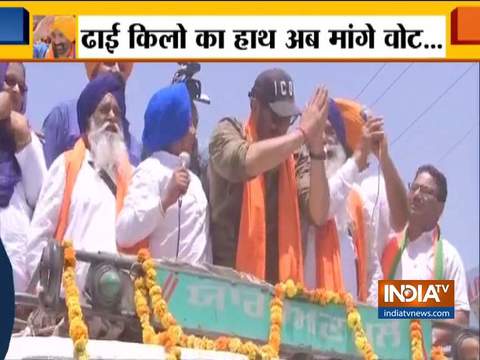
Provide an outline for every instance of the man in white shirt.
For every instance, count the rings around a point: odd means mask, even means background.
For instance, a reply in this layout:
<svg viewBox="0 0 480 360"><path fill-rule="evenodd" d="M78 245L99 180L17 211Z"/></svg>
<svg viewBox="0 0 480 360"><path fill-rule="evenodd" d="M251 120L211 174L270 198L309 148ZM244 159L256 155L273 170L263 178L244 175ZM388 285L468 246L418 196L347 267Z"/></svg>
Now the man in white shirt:
<svg viewBox="0 0 480 360"><path fill-rule="evenodd" d="M129 170L128 156L123 138L122 121L125 111L124 93L125 89L123 80L118 74L110 73L100 76L88 83L79 98L77 106L79 127L82 135L75 145L74 149L59 156L53 163L49 170L40 194L39 200L32 220L27 251L27 262L30 266L30 276L39 263L42 251L47 242L53 239L61 243L66 239L71 240L75 249L93 252L117 252L115 237L115 219L118 205L116 201L116 189L125 186L122 173ZM80 288L83 288L88 264L77 263L77 280Z"/></svg>
<svg viewBox="0 0 480 360"><path fill-rule="evenodd" d="M27 234L33 210L36 204L46 170L41 143L29 126L27 120L23 114L26 106L26 97L25 70L22 63L12 63L8 64L0 64L0 87L4 90L0 94L0 237L12 266L14 286L16 292L23 292L27 290L28 280L25 256L26 252Z"/></svg>
<svg viewBox="0 0 480 360"><path fill-rule="evenodd" d="M417 171L413 182L409 187L408 197L409 211L409 217L408 224L404 230L392 236L384 251L382 259L382 266L385 279L422 280L429 280L434 279L455 281L455 317L454 322L460 325L468 325L470 308L468 298L466 277L463 262L458 252L453 245L442 237L438 223L444 208L447 197L447 181L445 176L432 165L423 165ZM441 342L448 341L448 334L438 332L437 340Z"/></svg>
<svg viewBox="0 0 480 360"><path fill-rule="evenodd" d="M329 223L319 228L311 226L308 233L305 266L305 278L308 287L324 287L337 291L345 290L351 293L355 299L375 305L377 301L377 281L383 277L376 245L378 233L388 233L390 222L384 218L385 211L380 212L385 202L385 191L395 193L395 188L403 186L393 163L389 156L381 118L366 117L361 106L353 101L342 99L329 100L329 118L325 131L327 160L326 169L329 182L330 196ZM386 180L381 176L368 176L368 156L372 151L379 160L379 165Z"/></svg>
<svg viewBox="0 0 480 360"><path fill-rule="evenodd" d="M177 259L192 263L211 262L211 253L209 237L208 208L207 200L199 178L188 169L188 164L182 164L181 152L191 153L195 142L198 117L192 117L193 104L185 83L178 83L158 91L151 99L145 113L145 125L142 139L146 152L151 155L139 165L133 175L124 204L117 221L117 243L120 247L147 246L155 258L163 257Z"/></svg>

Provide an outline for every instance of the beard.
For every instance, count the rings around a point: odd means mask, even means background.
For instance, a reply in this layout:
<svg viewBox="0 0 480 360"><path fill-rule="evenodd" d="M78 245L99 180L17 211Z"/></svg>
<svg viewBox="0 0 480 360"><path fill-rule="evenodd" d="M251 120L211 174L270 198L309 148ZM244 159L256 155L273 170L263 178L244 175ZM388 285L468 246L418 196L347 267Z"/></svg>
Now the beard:
<svg viewBox="0 0 480 360"><path fill-rule="evenodd" d="M107 122L100 126L99 126L92 117L90 120L91 129L87 135L95 168L107 171L111 176L115 173L121 159L127 157L127 152L122 129L117 124L113 124L117 131L111 131L107 128L112 127L112 123Z"/></svg>
<svg viewBox="0 0 480 360"><path fill-rule="evenodd" d="M338 144L327 144L325 148L327 153L326 166L326 175L328 179L335 174L347 160L347 156L345 150L341 144L337 143Z"/></svg>

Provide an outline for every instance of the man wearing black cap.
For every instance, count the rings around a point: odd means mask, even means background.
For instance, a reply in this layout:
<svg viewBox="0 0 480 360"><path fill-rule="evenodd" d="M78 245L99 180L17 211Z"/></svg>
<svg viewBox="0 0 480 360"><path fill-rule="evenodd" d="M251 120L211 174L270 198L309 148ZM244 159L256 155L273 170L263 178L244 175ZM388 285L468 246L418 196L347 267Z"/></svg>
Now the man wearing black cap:
<svg viewBox="0 0 480 360"><path fill-rule="evenodd" d="M247 122L243 125L233 118L223 118L215 130L209 146L210 156L208 174L211 211L211 232L214 264L231 267L273 283L291 278L297 281L303 281L303 254L300 231L300 211L308 216L315 224L322 225L327 217L329 202L328 184L325 173L323 146L323 131L327 115L327 91L323 88L317 88L303 114L295 104L293 81L287 73L280 69L272 69L261 72L249 94L251 111ZM295 164L293 153L304 144L308 145L311 159L310 171L296 171L303 164ZM288 129L301 114L300 125L295 131L287 133Z"/></svg>

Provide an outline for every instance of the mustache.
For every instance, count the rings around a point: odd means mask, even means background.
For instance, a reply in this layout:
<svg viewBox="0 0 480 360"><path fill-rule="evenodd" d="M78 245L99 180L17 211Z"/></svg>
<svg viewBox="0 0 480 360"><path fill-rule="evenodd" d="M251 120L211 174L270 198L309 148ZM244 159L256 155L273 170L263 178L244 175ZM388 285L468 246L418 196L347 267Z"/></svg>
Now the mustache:
<svg viewBox="0 0 480 360"><path fill-rule="evenodd" d="M116 133L120 133L120 128L118 124L111 122L105 122L103 125L98 128L94 129L93 133L96 134L100 134L104 132L111 132L109 129L113 127L114 128Z"/></svg>

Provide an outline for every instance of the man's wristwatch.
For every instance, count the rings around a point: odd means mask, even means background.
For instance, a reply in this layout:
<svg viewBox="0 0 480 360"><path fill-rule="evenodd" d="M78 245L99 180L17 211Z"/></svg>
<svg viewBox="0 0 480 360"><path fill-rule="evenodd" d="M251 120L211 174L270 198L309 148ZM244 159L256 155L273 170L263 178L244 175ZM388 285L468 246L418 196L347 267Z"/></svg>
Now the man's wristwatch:
<svg viewBox="0 0 480 360"><path fill-rule="evenodd" d="M326 152L324 151L319 152L321 153L314 153L310 151L310 158L313 160L326 160Z"/></svg>

